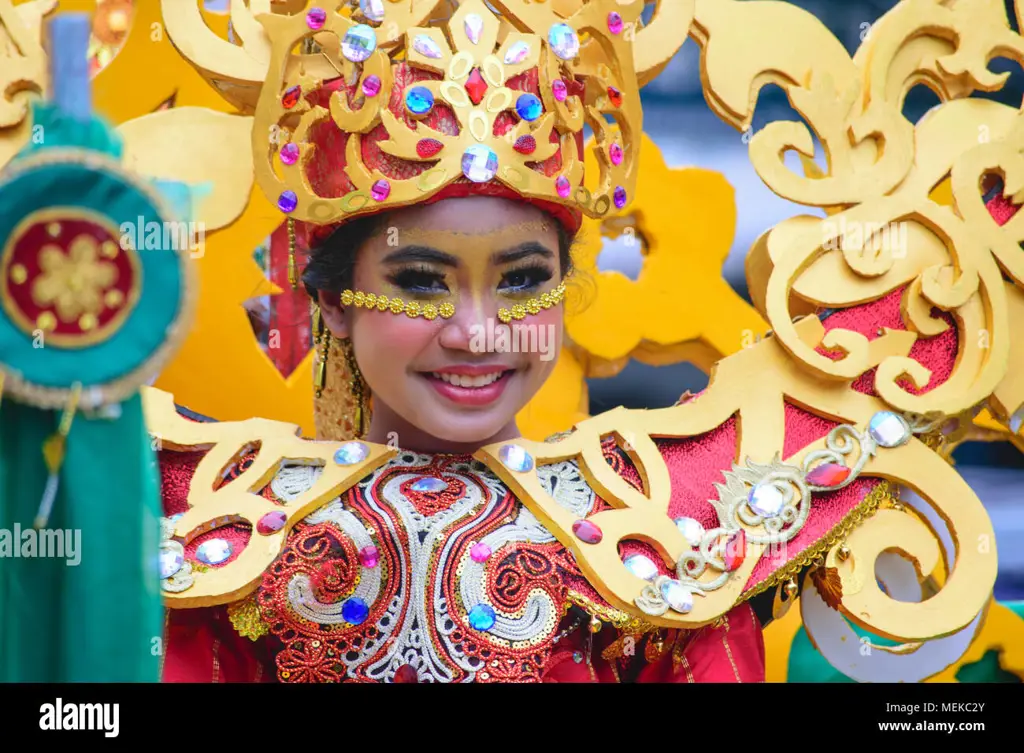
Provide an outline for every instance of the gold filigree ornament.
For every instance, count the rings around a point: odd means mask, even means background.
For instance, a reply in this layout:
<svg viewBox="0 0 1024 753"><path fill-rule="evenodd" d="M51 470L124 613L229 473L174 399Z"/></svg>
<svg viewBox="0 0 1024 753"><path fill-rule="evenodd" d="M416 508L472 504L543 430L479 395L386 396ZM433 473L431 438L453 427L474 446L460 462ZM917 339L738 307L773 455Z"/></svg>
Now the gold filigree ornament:
<svg viewBox="0 0 1024 753"><path fill-rule="evenodd" d="M542 5L522 0L506 0L496 11L481 0L465 0L452 13L446 0L385 3L383 17L369 22L352 16L351 6L318 8L315 2L289 4L288 13L266 4L255 17L266 33L249 35L243 47L222 43L201 24L194 2L163 1L169 33L197 69L235 101L250 103L258 91L252 142L257 183L293 219L323 224L372 211L418 203L459 179L479 180L463 163L474 155L493 167L495 179L523 195L567 205L598 217L633 194L642 121L637 79L649 79L670 59L684 39L669 24L680 19L678 10L660 10L650 27L639 22L645 1L594 0ZM349 138L345 171L356 190L338 197L316 195L305 170L313 149L308 137L314 125L330 119L345 133L362 135L383 124L391 137L380 145L385 152L405 160L433 163L428 171L405 180L390 178L363 164L359 138ZM389 111L395 61L442 75L442 79L417 82L417 91L451 108L459 124L458 134L440 133L419 123L410 129ZM606 115L618 121L623 159L608 159L609 142L600 139L601 172L593 188L582 185L583 167L576 140L586 123L604 135ZM498 115L516 109L523 92L507 87L510 78L539 68L542 109L536 118L522 119L506 135L493 136ZM372 77L380 89L353 105L340 93L332 94L329 107L312 106L301 95L297 102L285 92L309 93L326 80L340 77L361 86ZM557 79L586 81L585 93L557 98L551 84ZM561 175L548 177L530 166L561 152ZM465 86L476 70L487 87L477 104ZM421 157L415 146L423 138L435 139L443 148L429 158ZM298 160L277 161L279 148L288 142L299 147ZM522 137L530 137L536 148L525 154L514 147ZM376 182L389 179L389 192L383 199L373 190ZM307 42L315 43L317 55L306 54ZM608 22L612 11L621 20L617 27ZM261 54L249 57L250 46Z"/></svg>

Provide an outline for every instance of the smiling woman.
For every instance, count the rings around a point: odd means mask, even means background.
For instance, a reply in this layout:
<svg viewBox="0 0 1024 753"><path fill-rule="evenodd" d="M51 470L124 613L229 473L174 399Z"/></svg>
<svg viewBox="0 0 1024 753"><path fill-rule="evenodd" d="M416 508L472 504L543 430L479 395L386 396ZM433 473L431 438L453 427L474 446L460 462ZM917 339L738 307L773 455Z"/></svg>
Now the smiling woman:
<svg viewBox="0 0 1024 753"><path fill-rule="evenodd" d="M373 416L366 439L383 443L396 434L406 449L435 452L473 452L481 445L519 437L514 417L545 382L555 364L548 354L561 348L563 314L551 296L559 298L571 266L572 230L534 205L496 197L451 198L429 205L403 209L341 226L315 249L302 277L332 336L346 344L365 383L364 400L372 394ZM499 338L492 338L490 348L480 334L506 327L512 333L535 330L553 333L553 338L535 338L538 348L501 348ZM518 313L521 306L526 315L501 323L503 310Z"/></svg>

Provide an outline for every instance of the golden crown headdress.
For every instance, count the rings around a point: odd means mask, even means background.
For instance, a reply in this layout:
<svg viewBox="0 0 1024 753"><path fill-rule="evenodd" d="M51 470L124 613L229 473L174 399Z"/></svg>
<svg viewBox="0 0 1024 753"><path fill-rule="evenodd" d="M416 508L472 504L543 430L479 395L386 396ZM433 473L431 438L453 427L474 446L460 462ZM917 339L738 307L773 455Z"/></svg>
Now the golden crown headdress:
<svg viewBox="0 0 1024 753"><path fill-rule="evenodd" d="M509 0L487 3L482 0L362 0L343 3L310 0L269 4L273 12L256 15L269 45L269 62L256 100L253 139L255 171L259 186L289 218L318 225L334 224L354 216L452 195L513 194L547 205L566 224L578 227L581 216L599 217L627 205L635 189L642 120L639 89L667 63L686 38L680 29L670 32L671 12L658 7L657 24L642 25L643 0L553 0L549 3ZM186 54L219 90L245 110L253 104L252 60L224 52L217 65ZM588 188L583 181L583 126L592 128L600 172Z"/></svg>

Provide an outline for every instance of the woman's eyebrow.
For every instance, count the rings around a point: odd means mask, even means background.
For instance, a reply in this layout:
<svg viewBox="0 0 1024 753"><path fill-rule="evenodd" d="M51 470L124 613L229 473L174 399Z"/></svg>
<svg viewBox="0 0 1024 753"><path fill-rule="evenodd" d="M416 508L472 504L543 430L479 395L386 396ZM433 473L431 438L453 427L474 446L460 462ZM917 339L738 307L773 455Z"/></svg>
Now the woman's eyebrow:
<svg viewBox="0 0 1024 753"><path fill-rule="evenodd" d="M541 243L534 241L529 241L509 249L503 250L495 253L492 257L492 262L499 265L517 261L532 256L539 256L545 259L554 259L554 253Z"/></svg>
<svg viewBox="0 0 1024 753"><path fill-rule="evenodd" d="M431 262L451 267L457 267L459 263L457 257L428 246L410 245L394 250L383 259L384 263L391 264L414 262Z"/></svg>

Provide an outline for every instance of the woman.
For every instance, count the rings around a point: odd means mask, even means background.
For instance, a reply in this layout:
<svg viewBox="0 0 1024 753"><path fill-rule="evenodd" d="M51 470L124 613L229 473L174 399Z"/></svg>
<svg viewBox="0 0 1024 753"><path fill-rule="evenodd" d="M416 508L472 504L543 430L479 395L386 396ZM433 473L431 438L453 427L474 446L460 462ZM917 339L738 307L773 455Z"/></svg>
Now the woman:
<svg viewBox="0 0 1024 753"><path fill-rule="evenodd" d="M509 198L479 196L446 199L342 225L315 250L303 276L332 338L346 345L374 405L365 440L383 445L397 443L403 454L367 488L353 489L341 498L343 506L362 519L361 529L395 530L396 539L365 546L360 564L388 559L393 579L407 580L405 613L390 635L395 650L360 656L347 667L356 678L389 681L536 680L547 681L764 681L764 658L760 622L749 605L738 606L718 626L692 634L677 631L631 633L625 623L637 621L601 604L566 552L494 477L470 459L480 446L519 438L515 417L545 381L555 363L540 350L496 352L479 333L506 327L509 334L543 328L551 333L555 354L562 343L562 312L554 305L522 322L500 323L498 310L555 292L570 276L572 230L535 205ZM294 613L295 623L276 626L286 637L264 636L255 644L231 633L222 616L176 611L170 627L164 677L172 681L249 681L274 678L340 680L346 673L311 661L298 644L319 640L301 629L309 622ZM530 642L529 648L509 654L516 666L488 667L482 647L468 648L468 637L456 644L430 602L455 580L447 550L456 546L469 551L468 562L495 562L492 586L508 604L556 611L514 621L503 638ZM353 566L341 542L310 524L294 546L303 551L326 539L339 552L337 562L327 559L311 571L311 596L320 604L338 604L332 595L352 592L341 573ZM455 314L430 320L340 303L340 291L364 291L424 306L454 301ZM287 577L282 573L265 579L260 604L288 612ZM501 529L526 541L489 554L488 533ZM578 479L569 504L601 504ZM490 612L469 610L463 631L494 618ZM365 642L372 615L350 629ZM625 454L609 445L608 459L625 467ZM165 478L172 479L184 468L164 462ZM542 588L543 598L528 598L531 583ZM166 499L181 499L168 480ZM185 510L172 502L168 514Z"/></svg>
<svg viewBox="0 0 1024 753"><path fill-rule="evenodd" d="M596 217L627 204L635 182L635 145L602 135L600 196L580 199L581 103L638 125L639 98L628 76L614 83L567 69L581 42L568 24L556 24L545 36L499 39L498 12L474 0L434 25L447 27L447 38L409 30L410 48L376 49L377 17L339 23L351 74L325 82L268 80L257 111L256 134L269 122L274 139L256 145L257 177L312 250L301 277L316 309L318 442L299 442L293 428L268 422L210 423L171 408L169 397L150 396L150 428L161 440L165 506L163 586L169 607L164 672L165 681L757 682L765 680L763 626L793 599L804 569L812 567L818 592L835 607L836 588L821 564L858 522L893 502L886 483L830 468L799 482L814 491L791 505L736 464L739 423L735 415L699 435L657 438L647 449L630 447L629 437L602 435L601 452L615 483L575 456L542 465L523 448L514 418L544 383L562 343L562 304L574 284L571 249L585 212ZM604 538L593 516L633 508L652 483L643 455L655 446L671 497L649 536ZM825 329L841 328L872 337L881 325L901 330L898 290L880 300L821 317ZM837 423L787 403L783 458L836 430ZM957 352L955 326L915 345L914 357L933 370L933 388L947 379ZM304 28L296 15L269 40L280 53L323 29L327 14L310 6ZM736 357L787 371L781 349L769 340ZM715 599L726 606L696 629L667 628L679 617ZM606 54L615 57L623 19L608 15ZM614 579L630 588L647 582L635 603L619 598ZM685 551L673 568L658 547ZM499 464L483 462L492 446ZM746 527L734 521L744 504ZM276 139L279 122L291 135Z"/></svg>

